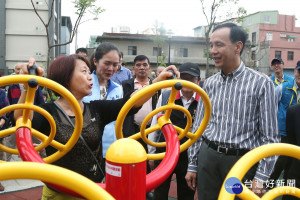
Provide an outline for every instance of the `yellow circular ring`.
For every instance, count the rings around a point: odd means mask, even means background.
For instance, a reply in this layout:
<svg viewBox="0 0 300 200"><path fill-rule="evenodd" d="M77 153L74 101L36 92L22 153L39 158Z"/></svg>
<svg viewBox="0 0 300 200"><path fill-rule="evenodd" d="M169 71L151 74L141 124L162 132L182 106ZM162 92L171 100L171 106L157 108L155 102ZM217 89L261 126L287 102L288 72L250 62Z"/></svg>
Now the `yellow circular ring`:
<svg viewBox="0 0 300 200"><path fill-rule="evenodd" d="M184 113L187 117L187 122L188 122L184 130L180 134L178 138L179 140L183 138L187 133L192 123L192 118L189 111L183 107L178 105L174 105L167 105L160 107L157 109L156 109L147 115L141 126L141 130L140 135L141 133L141 138L148 144L155 147L164 147L166 146L166 142L153 142L149 140L146 136L145 128L146 128L147 123L152 117L158 113L162 112L164 110L175 109L180 111ZM156 130L160 129L159 125L156 129ZM162 117L164 117L163 115ZM164 123L163 125L165 125Z"/></svg>
<svg viewBox="0 0 300 200"><path fill-rule="evenodd" d="M18 109L27 109L32 110L41 114L49 121L51 129L51 131L49 135L46 140L42 138L39 138L37 134L35 133L38 131L32 131L32 134L42 141L42 144L36 147L35 148L36 151L39 151L43 149L49 145L54 138L55 134L56 126L55 122L51 115L46 111L40 107L33 105L19 104L15 104L6 107L0 110L0 116L2 116L4 112L5 113ZM26 125L22 123L19 126L17 122L16 126L5 130L4 129L0 136L4 137L13 134L18 128L22 127L26 127L32 130L31 126ZM6 147L4 145L0 144L0 150L2 150L12 154L18 154L18 150ZM10 134L5 134L8 133Z"/></svg>
<svg viewBox="0 0 300 200"><path fill-rule="evenodd" d="M169 80L167 81L162 81L148 86L144 88L131 97L125 104L120 112L116 121L116 137L119 139L123 138L122 129L125 117L128 113L130 109L134 106L136 101L144 96L149 93L153 93L161 89L171 87L172 89L169 102L171 100L170 105L174 105L175 96L172 96L177 94L177 90L175 88L175 84L179 82L182 84L182 87L191 89L200 95L204 103L205 111L203 119L200 126L194 134L189 132L185 135L190 139L180 146L180 150L186 149L194 143L201 136L205 129L209 121L210 116L211 112L211 106L210 101L207 95L202 88L195 84L188 81L182 80ZM148 154L148 160L159 160L163 158L165 153L158 154ZM153 131L157 129L158 125L154 127L151 127L146 130L144 134L148 134ZM130 138L134 139L141 138L141 133L138 133L130 137ZM170 116L169 108L166 112L166 121L168 121ZM146 117L142 123L143 127L147 123L146 119L149 119ZM176 126L176 130L180 132L183 130Z"/></svg>
<svg viewBox="0 0 300 200"><path fill-rule="evenodd" d="M58 185L74 191L82 196L86 199L113 200L115 199L111 195L102 188L89 179L79 174L67 169L49 164L36 163L26 162L9 162L0 164L0 180L24 179L28 179L41 180L41 181Z"/></svg>
<svg viewBox="0 0 300 200"><path fill-rule="evenodd" d="M235 177L241 180L250 168L262 159L270 156L279 155L289 156L295 158L300 159L300 147L294 145L282 143L274 143L272 144L264 145L256 148L252 150L239 159L229 172L223 183L219 196L218 200L232 200L235 198L235 194L231 194L226 191L224 185L226 180L231 177ZM260 198L256 195L249 189L242 184L243 188L242 193L237 195L240 199L258 199ZM264 195L262 199L274 199L276 196L276 190L270 190ZM300 191L297 190L296 194L300 199ZM291 193L291 189L297 189L289 187L286 189ZM269 198L264 198L265 195ZM278 187L279 190L282 187Z"/></svg>
<svg viewBox="0 0 300 200"><path fill-rule="evenodd" d="M74 130L72 135L68 142L64 145L61 144L54 140L51 141L50 145L57 149L58 151L48 157L44 158L44 162L51 163L57 160L63 156L73 148L80 136L83 123L83 118L81 109L77 101L70 91L65 88L59 84L51 80L46 78L33 75L15 75L13 76L6 76L0 78L0 87L18 83L27 84L30 79L36 79L39 85L43 86L52 90L58 93L69 102L74 112L76 121ZM0 138L8 134L8 132L13 130L13 127L7 131L0 131ZM21 122L19 126L23 126L27 127L28 125L27 118L25 117L24 123ZM43 136L36 131L32 129L34 135L38 135L45 140L47 136ZM33 98L31 102L26 102L23 104L29 107L33 105ZM56 132L56 130L51 130L54 129L53 124L50 130ZM46 112L42 112L38 109L37 111L43 114ZM53 119L51 116L52 119L49 121L50 125ZM41 149L40 147L35 149ZM23 109L26 111L27 109ZM47 118L47 116L43 115ZM46 142L49 143L49 141ZM3 147L0 148L3 149Z"/></svg>

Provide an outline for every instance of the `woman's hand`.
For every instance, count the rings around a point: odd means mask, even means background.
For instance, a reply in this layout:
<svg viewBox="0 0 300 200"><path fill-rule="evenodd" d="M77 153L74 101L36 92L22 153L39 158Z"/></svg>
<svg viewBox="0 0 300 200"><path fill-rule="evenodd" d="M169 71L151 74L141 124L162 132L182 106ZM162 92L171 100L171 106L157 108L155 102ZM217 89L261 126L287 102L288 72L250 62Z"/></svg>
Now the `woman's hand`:
<svg viewBox="0 0 300 200"><path fill-rule="evenodd" d="M158 77L153 80L152 83L155 83L160 81L167 80L168 77L172 77L173 75L173 73L172 72L168 72L168 70L173 70L177 78L180 78L180 74L176 67L174 65L170 65L163 70ZM144 96L137 100L137 101L134 107L136 107L136 108L140 107L154 95L158 91L153 91L155 92L145 94ZM133 96L136 92L140 91L138 90L134 92L130 95Z"/></svg>
<svg viewBox="0 0 300 200"><path fill-rule="evenodd" d="M180 74L175 65L171 65L167 67L159 74L159 76L152 81L154 83L165 80L168 80L166 79L173 76L173 73L172 72L168 72L168 70L173 70L178 80L180 78Z"/></svg>

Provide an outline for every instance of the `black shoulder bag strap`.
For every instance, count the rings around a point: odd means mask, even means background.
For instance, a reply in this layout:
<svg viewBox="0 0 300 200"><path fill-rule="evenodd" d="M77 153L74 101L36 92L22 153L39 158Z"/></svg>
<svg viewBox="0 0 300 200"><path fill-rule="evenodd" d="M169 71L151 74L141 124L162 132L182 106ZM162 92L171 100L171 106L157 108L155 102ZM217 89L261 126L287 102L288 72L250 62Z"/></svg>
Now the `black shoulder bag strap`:
<svg viewBox="0 0 300 200"><path fill-rule="evenodd" d="M102 174L104 178L105 176L105 175L101 168L101 166L98 161L96 157L84 139L80 133L80 138L94 159L98 168L99 168L99 170ZM73 123L70 118L65 112L57 103L58 102L54 102L54 103L56 106L60 111L66 118L73 127L74 129L75 127ZM97 151L100 152L100 142L99 145L97 149L99 150ZM96 153L98 154L100 153Z"/></svg>

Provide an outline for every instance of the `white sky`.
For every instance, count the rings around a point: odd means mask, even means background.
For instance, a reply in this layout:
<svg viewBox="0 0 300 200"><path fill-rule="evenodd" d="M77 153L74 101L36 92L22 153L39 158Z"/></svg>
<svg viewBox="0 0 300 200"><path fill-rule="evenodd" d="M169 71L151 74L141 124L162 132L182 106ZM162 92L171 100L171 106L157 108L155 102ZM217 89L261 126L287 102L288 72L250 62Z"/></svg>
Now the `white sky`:
<svg viewBox="0 0 300 200"><path fill-rule="evenodd" d="M171 29L174 33L174 35L193 36L193 28L198 26L207 24L201 9L200 0L97 0L97 5L98 5L107 10L99 15L99 20L95 21L89 21L82 23L79 27L78 39L77 41L78 47L85 47L88 43L90 35L102 35L103 32L111 32L111 27L126 26L130 27L132 33L136 33L152 27L156 19L157 21L164 23L166 30ZM249 14L259 11L274 10L278 10L280 14L296 15L297 21L297 26L300 26L300 14L298 5L300 1L298 0L240 0L238 6L246 9L248 14ZM76 17L74 13L75 9L71 0L62 0L62 15L67 16L71 16L72 23L75 24ZM75 51L74 41L71 47L71 54ZM209 2L212 0L204 0ZM88 15L85 19L89 19Z"/></svg>

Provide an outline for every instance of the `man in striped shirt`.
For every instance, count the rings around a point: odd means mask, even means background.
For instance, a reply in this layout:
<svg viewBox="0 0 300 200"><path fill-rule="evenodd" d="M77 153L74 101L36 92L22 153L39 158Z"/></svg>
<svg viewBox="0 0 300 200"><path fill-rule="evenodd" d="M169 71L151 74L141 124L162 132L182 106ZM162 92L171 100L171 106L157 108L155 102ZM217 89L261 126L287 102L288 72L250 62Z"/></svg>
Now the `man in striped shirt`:
<svg viewBox="0 0 300 200"><path fill-rule="evenodd" d="M250 150L265 144L280 142L280 138L277 125L277 105L275 101L275 89L273 83L266 75L246 67L240 58L247 36L245 31L233 23L227 23L218 26L214 29L210 39L210 53L215 63L215 66L221 71L205 81L203 88L206 92L211 100L212 110L210 121L206 129L201 138L188 149L189 165L186 177L189 187L195 190L197 185L199 200L216 200L226 175L238 159ZM252 190L257 194L262 195L263 188L260 183L265 183L268 179L274 167L276 157L270 157L262 160L258 164L251 168L245 177L248 181L252 181ZM196 118L194 122L193 133L197 130L202 120L204 112L203 102L201 100L198 105Z"/></svg>

